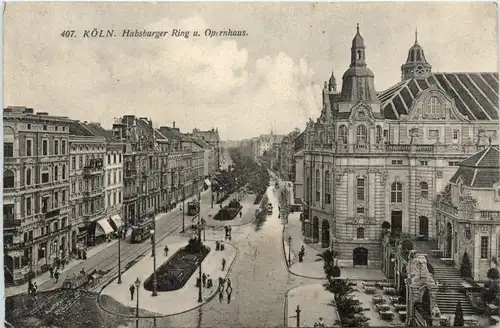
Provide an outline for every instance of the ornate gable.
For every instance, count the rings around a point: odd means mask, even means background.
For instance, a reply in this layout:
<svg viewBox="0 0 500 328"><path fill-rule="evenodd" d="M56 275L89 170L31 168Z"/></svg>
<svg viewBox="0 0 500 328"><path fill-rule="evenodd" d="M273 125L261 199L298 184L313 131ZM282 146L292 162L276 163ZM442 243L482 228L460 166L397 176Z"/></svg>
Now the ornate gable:
<svg viewBox="0 0 500 328"><path fill-rule="evenodd" d="M372 111L370 106L366 104L360 102L351 109L351 111L350 115L348 119L349 123L361 122L370 123L372 126L375 122L375 118Z"/></svg>
<svg viewBox="0 0 500 328"><path fill-rule="evenodd" d="M433 86L420 92L415 99L410 109L408 115L401 115L401 121L448 121L469 122L470 120L468 117L460 113L455 104L454 100L439 88Z"/></svg>

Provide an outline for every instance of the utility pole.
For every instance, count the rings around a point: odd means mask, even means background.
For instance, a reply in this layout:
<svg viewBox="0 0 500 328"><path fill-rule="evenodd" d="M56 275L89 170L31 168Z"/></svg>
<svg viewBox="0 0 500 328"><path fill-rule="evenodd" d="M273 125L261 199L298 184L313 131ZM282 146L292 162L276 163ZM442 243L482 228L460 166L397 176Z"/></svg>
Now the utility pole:
<svg viewBox="0 0 500 328"><path fill-rule="evenodd" d="M200 252L201 254L202 250L203 245L201 239L201 194L198 190L198 240L200 244ZM198 301L199 303L203 302L202 295L202 282L201 284L202 278L202 261L200 258L199 269L199 281L200 281L198 293Z"/></svg>

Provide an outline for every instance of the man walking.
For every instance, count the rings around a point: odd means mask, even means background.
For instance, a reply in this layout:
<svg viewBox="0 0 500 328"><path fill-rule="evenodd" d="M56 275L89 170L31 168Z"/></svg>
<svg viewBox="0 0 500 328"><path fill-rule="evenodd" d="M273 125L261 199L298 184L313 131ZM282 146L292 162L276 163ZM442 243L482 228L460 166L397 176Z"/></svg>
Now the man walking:
<svg viewBox="0 0 500 328"><path fill-rule="evenodd" d="M131 299L132 302L134 298L135 287L132 283L129 288Z"/></svg>
<svg viewBox="0 0 500 328"><path fill-rule="evenodd" d="M168 253L169 249L167 245L166 244L164 250L165 256L168 256Z"/></svg>
<svg viewBox="0 0 500 328"><path fill-rule="evenodd" d="M206 285L207 277L205 273L203 273L202 278L202 286L205 287Z"/></svg>
<svg viewBox="0 0 500 328"><path fill-rule="evenodd" d="M54 275L56 285L58 282L59 277L60 275L58 269L56 269Z"/></svg>
<svg viewBox="0 0 500 328"><path fill-rule="evenodd" d="M230 278L227 278L226 281L226 286L227 284L226 291L227 293L231 293L232 291L231 281Z"/></svg>
<svg viewBox="0 0 500 328"><path fill-rule="evenodd" d="M226 261L224 257L222 260L222 271L226 270L225 269Z"/></svg>

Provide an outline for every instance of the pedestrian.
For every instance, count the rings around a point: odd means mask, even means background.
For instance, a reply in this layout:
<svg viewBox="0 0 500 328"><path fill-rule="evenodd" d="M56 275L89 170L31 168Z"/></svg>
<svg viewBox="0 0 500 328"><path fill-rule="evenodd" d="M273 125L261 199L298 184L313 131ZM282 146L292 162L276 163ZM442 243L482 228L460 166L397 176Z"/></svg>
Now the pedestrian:
<svg viewBox="0 0 500 328"><path fill-rule="evenodd" d="M85 271L83 267L80 272L80 274L81 276L85 276Z"/></svg>
<svg viewBox="0 0 500 328"><path fill-rule="evenodd" d="M224 285L225 281L224 278L220 277L219 278L219 289L223 290L224 289Z"/></svg>
<svg viewBox="0 0 500 328"><path fill-rule="evenodd" d="M58 270L56 269L55 273L54 274L55 282L57 285L58 281L60 275Z"/></svg>
<svg viewBox="0 0 500 328"><path fill-rule="evenodd" d="M134 298L135 287L132 283L129 288L131 300L132 302Z"/></svg>
<svg viewBox="0 0 500 328"><path fill-rule="evenodd" d="M31 280L29 280L28 285L28 292L30 295L34 292L33 291L34 286Z"/></svg>
<svg viewBox="0 0 500 328"><path fill-rule="evenodd" d="M219 301L222 302L223 298L223 289L220 289L219 294Z"/></svg>
<svg viewBox="0 0 500 328"><path fill-rule="evenodd" d="M232 293L232 289L231 282L230 278L227 278L226 281L226 292L231 293L227 290L231 290Z"/></svg>
<svg viewBox="0 0 500 328"><path fill-rule="evenodd" d="M225 247L222 241L220 241L220 250L223 251L224 251Z"/></svg>
<svg viewBox="0 0 500 328"><path fill-rule="evenodd" d="M222 260L222 271L226 270L225 269L226 261L224 257Z"/></svg>
<svg viewBox="0 0 500 328"><path fill-rule="evenodd" d="M37 297L35 296L37 296L37 291L38 287L36 281L33 285L33 296Z"/></svg>
<svg viewBox="0 0 500 328"><path fill-rule="evenodd" d="M239 214L240 218L242 217L242 213L241 210Z"/></svg>
<svg viewBox="0 0 500 328"><path fill-rule="evenodd" d="M220 247L219 245L219 241L216 241L216 251L219 251Z"/></svg>
<svg viewBox="0 0 500 328"><path fill-rule="evenodd" d="M206 286L207 278L206 274L204 272L202 276L202 282L204 288Z"/></svg>
<svg viewBox="0 0 500 328"><path fill-rule="evenodd" d="M53 278L54 270L55 269L51 266L53 265L49 265L50 278Z"/></svg>
<svg viewBox="0 0 500 328"><path fill-rule="evenodd" d="M167 245L165 245L164 252L165 252L165 256L168 256L168 253L169 249Z"/></svg>
<svg viewBox="0 0 500 328"><path fill-rule="evenodd" d="M207 281L207 288L211 289L213 287L213 283L212 279L208 276Z"/></svg>

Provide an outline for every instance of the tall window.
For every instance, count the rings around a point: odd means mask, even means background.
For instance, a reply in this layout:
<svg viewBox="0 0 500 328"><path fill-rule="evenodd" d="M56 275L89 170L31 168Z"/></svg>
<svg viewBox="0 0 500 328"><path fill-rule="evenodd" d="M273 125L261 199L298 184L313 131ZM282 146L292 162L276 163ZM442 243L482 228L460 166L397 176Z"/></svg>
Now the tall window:
<svg viewBox="0 0 500 328"><path fill-rule="evenodd" d="M49 172L42 172L41 177L42 183L48 183L49 181Z"/></svg>
<svg viewBox="0 0 500 328"><path fill-rule="evenodd" d="M65 180L66 178L66 166L64 163L62 166L62 179Z"/></svg>
<svg viewBox="0 0 500 328"><path fill-rule="evenodd" d="M356 137L357 143L366 143L367 139L367 130L365 126L363 125L361 125L357 127L357 139Z"/></svg>
<svg viewBox="0 0 500 328"><path fill-rule="evenodd" d="M14 156L13 151L13 143L11 142L4 142L4 157L7 158L12 158Z"/></svg>
<svg viewBox="0 0 500 328"><path fill-rule="evenodd" d="M58 140L54 140L54 153L55 155L59 155L59 142Z"/></svg>
<svg viewBox="0 0 500 328"><path fill-rule="evenodd" d="M347 127L345 125L341 125L339 128L339 142L342 144L347 144Z"/></svg>
<svg viewBox="0 0 500 328"><path fill-rule="evenodd" d="M25 201L26 211L26 215L29 216L32 214L32 198L30 197L26 197Z"/></svg>
<svg viewBox="0 0 500 328"><path fill-rule="evenodd" d="M64 154L62 155L66 154L66 142L64 139L61 143L61 154Z"/></svg>
<svg viewBox="0 0 500 328"><path fill-rule="evenodd" d="M391 202L394 203L401 203L402 201L402 183L398 182L394 182L391 186Z"/></svg>
<svg viewBox="0 0 500 328"><path fill-rule="evenodd" d="M71 159L71 167L74 171L76 168L76 160L75 156L72 156Z"/></svg>
<svg viewBox="0 0 500 328"><path fill-rule="evenodd" d="M459 130L454 130L453 133L453 138L454 140L458 140L459 138Z"/></svg>
<svg viewBox="0 0 500 328"><path fill-rule="evenodd" d="M320 171L318 170L316 170L315 182L316 184L316 201L319 202L320 200Z"/></svg>
<svg viewBox="0 0 500 328"><path fill-rule="evenodd" d="M27 186L31 185L32 181L32 173L31 168L27 168L26 171L26 179L25 183Z"/></svg>
<svg viewBox="0 0 500 328"><path fill-rule="evenodd" d="M14 188L15 180L15 175L13 171L11 170L8 170L4 171L4 178L3 187L6 188Z"/></svg>
<svg viewBox="0 0 500 328"><path fill-rule="evenodd" d="M330 173L331 172L327 171L325 173L325 204L330 204L331 202L331 188L330 184L331 182Z"/></svg>
<svg viewBox="0 0 500 328"><path fill-rule="evenodd" d="M48 154L48 140L42 140L42 154L43 156L47 156Z"/></svg>
<svg viewBox="0 0 500 328"><path fill-rule="evenodd" d="M58 180L58 176L59 172L57 164L54 168L54 179L52 180L56 181Z"/></svg>
<svg viewBox="0 0 500 328"><path fill-rule="evenodd" d="M27 139L26 142L26 156L31 157L33 154L33 143L31 139Z"/></svg>
<svg viewBox="0 0 500 328"><path fill-rule="evenodd" d="M429 103L429 110L430 114L435 115L439 113L440 111L440 105L439 101L437 97L434 96L430 98Z"/></svg>
<svg viewBox="0 0 500 328"><path fill-rule="evenodd" d="M377 124L376 129L376 139L377 143L381 141L382 139L382 130L381 126L378 126Z"/></svg>
<svg viewBox="0 0 500 328"><path fill-rule="evenodd" d="M420 185L421 197L424 198L428 198L428 194L429 192L428 187L428 183L426 182L421 182Z"/></svg>
<svg viewBox="0 0 500 328"><path fill-rule="evenodd" d="M357 227L357 239L364 239L365 233L365 229L363 227L359 227L358 229Z"/></svg>
<svg viewBox="0 0 500 328"><path fill-rule="evenodd" d="M357 192L357 199L362 201L365 200L365 179L363 178L358 178L357 181L356 194Z"/></svg>
<svg viewBox="0 0 500 328"><path fill-rule="evenodd" d="M489 240L488 236L481 236L480 247L480 258L483 259L487 259L488 257Z"/></svg>

